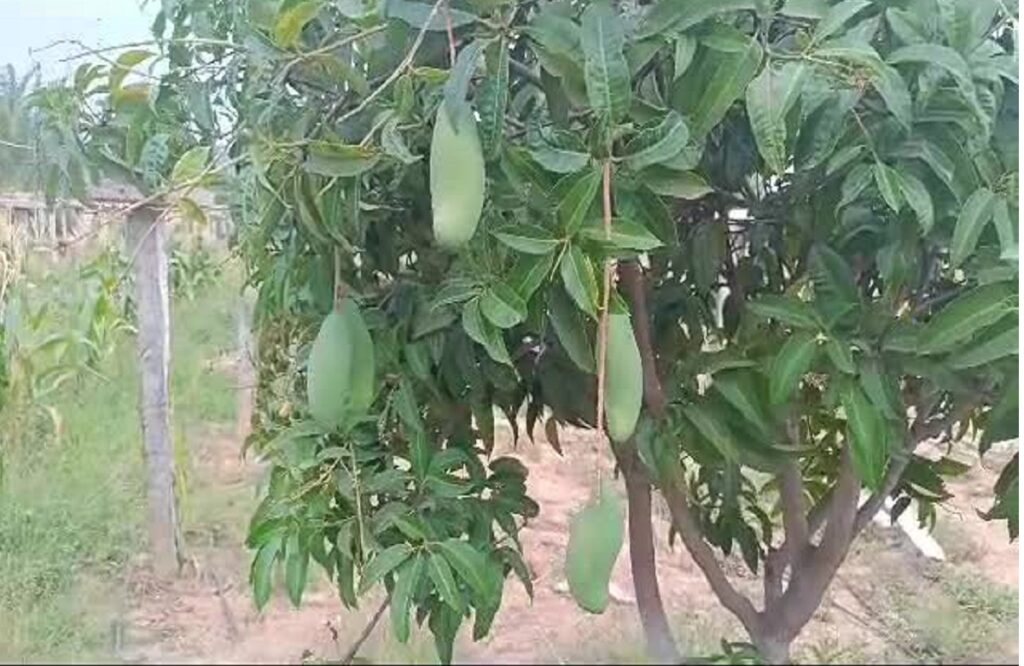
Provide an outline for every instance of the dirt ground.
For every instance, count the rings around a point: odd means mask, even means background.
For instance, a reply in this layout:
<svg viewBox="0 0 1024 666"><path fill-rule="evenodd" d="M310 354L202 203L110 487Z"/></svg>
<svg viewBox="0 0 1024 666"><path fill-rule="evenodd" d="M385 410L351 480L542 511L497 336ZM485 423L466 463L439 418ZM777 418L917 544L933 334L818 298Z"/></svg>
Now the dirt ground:
<svg viewBox="0 0 1024 666"><path fill-rule="evenodd" d="M244 525L238 521L254 503L252 489L260 471L254 463L240 460L238 440L231 432L210 432L194 438L192 495L195 505L186 511L187 538L192 564L180 580L157 584L140 561L129 577L132 602L118 634L119 655L130 662L330 662L345 652L377 604L369 603L357 614L344 611L328 583L322 580L295 610L279 592L261 615L255 611L247 585L248 556L243 547ZM977 660L997 662L1017 661L1016 602L1012 606L1012 631L997 623L991 632L975 637L986 654L956 654L942 645L952 631L973 631L975 613L988 612L984 595L971 586L981 580L1015 599L1018 586L1018 546L1008 543L1004 527L981 522L975 511L989 506L992 483L1004 458L977 464L956 484L957 500L940 515L937 537L947 551L946 563L923 559L900 531L870 526L842 569L819 613L798 641L795 656L804 662L903 662ZM530 469L529 490L543 511L522 533L527 560L534 574L535 597L532 604L517 580L508 581L502 608L490 637L478 644L463 636L455 652L457 661L479 663L641 662L643 656L626 551L619 557L613 581L613 605L601 616L586 615L567 597L561 571L570 514L587 500L594 480L590 434L567 431L560 438L566 457L559 457L545 442L541 427L535 444L522 440L513 452L505 435L504 452L521 457ZM719 607L699 571L679 543L674 551L666 545L667 525L660 517L658 558L663 596L684 652L694 656L716 652L721 638L737 641L744 639L740 626ZM430 634L416 633L408 646L395 645L385 618L361 654L374 662L435 662ZM933 637L914 622L941 611L945 602L965 619L954 628L938 624ZM739 560L724 563L735 582L757 598L758 583ZM947 581L963 581L965 603Z"/></svg>

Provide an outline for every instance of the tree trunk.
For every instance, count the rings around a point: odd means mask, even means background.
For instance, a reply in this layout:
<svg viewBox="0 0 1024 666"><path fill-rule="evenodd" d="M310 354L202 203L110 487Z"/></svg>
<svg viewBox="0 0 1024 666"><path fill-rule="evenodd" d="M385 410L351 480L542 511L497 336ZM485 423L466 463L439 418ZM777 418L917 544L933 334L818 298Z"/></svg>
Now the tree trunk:
<svg viewBox="0 0 1024 666"><path fill-rule="evenodd" d="M179 564L177 512L174 482L174 463L170 421L169 389L170 339L168 264L165 227L158 210L144 207L132 213L128 220L128 237L134 265L137 317L137 342L141 380L140 407L147 475L148 527L154 571L161 576L171 576L177 573Z"/></svg>
<svg viewBox="0 0 1024 666"><path fill-rule="evenodd" d="M765 635L751 637L754 644L760 655L766 664L790 664L790 654L791 641L780 637Z"/></svg>
<svg viewBox="0 0 1024 666"><path fill-rule="evenodd" d="M629 551L631 571L637 604L649 657L657 663L679 663L680 655L672 635L662 601L659 588L652 522L652 501L650 480L636 452L635 443L631 441L620 445L611 445L617 464L623 475L627 492Z"/></svg>

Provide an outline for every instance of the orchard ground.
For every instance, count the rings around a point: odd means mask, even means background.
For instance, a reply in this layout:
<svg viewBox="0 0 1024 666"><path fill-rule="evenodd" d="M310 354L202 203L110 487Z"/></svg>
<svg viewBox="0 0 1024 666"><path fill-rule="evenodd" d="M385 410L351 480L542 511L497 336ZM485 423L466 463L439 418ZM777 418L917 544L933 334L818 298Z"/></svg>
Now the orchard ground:
<svg viewBox="0 0 1024 666"><path fill-rule="evenodd" d="M331 662L345 652L379 602L367 600L360 612L346 612L322 574L298 610L293 609L280 589L262 614L255 612L247 584L249 557L242 544L262 473L258 462L242 459L239 409L244 409L236 319L239 306L238 277L228 270L229 279L189 300L174 303L173 395L184 534L189 562L178 581L159 581L149 572L144 552L142 463L135 409L134 346L127 339L102 378L64 394L58 407L63 417L62 437L33 442L7 460L0 500L0 661L115 660L126 662ZM954 483L954 501L940 510L934 535L946 552L946 562L927 561L900 531L870 526L842 568L818 614L795 645L797 661L835 663L1014 662L1018 661L1018 545L1008 543L1003 523L984 523L975 512L991 505L991 485L1008 456L1001 447L979 462L966 444L954 453L973 467ZM560 438L565 457L557 456L538 427L534 443L523 435L515 448L506 423L495 455L516 455L530 467L529 489L543 510L521 535L536 594L532 604L518 581L509 580L493 634L480 644L463 635L456 648L456 661L483 663L643 662L644 656L626 554L619 557L613 582L613 603L603 616L585 615L567 596L561 570L569 516L589 498L595 475L593 434L566 430ZM719 639L743 640L742 628L720 607L681 544L669 548L666 516L658 515L658 559L664 596L678 640L692 658L720 652ZM408 645L396 644L385 618L360 653L368 662L436 662L431 635L415 631ZM739 585L756 596L759 583L737 556L725 565Z"/></svg>

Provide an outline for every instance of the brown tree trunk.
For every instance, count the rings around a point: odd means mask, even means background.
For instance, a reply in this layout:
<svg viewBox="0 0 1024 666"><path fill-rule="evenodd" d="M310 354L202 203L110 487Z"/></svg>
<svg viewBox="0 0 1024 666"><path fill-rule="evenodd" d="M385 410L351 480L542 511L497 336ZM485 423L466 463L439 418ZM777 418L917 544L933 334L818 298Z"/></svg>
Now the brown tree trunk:
<svg viewBox="0 0 1024 666"><path fill-rule="evenodd" d="M145 207L131 213L128 220L128 242L134 265L137 317L137 341L140 375L140 410L145 459L147 467L148 530L154 571L159 575L167 577L177 574L179 564L177 510L176 504L173 450L170 423L169 387L170 343L168 264L165 227L158 210Z"/></svg>
<svg viewBox="0 0 1024 666"><path fill-rule="evenodd" d="M630 564L639 613L649 656L657 663L679 663L680 655L672 635L662 601L659 588L652 522L652 503L650 482L633 446L628 445L628 450L617 452L627 491Z"/></svg>

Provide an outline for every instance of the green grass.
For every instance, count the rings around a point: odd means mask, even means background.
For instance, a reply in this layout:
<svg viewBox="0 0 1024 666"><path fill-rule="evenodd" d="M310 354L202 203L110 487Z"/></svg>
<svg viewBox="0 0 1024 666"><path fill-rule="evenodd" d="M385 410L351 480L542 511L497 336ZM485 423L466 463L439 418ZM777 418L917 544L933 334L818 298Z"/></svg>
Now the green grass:
<svg viewBox="0 0 1024 666"><path fill-rule="evenodd" d="M143 463L137 410L138 394L135 340L125 335L113 357L106 360L102 368L105 379L89 376L65 387L54 402L62 422L61 434L55 438L48 427L33 428L5 451L3 484L0 488L0 661L88 661L114 658L113 629L124 610L126 568L135 555L145 550ZM174 428L178 442L185 443L203 424L231 422L235 408L232 380L209 363L234 346L238 278L231 272L193 302L177 302L173 305L172 392Z"/></svg>

